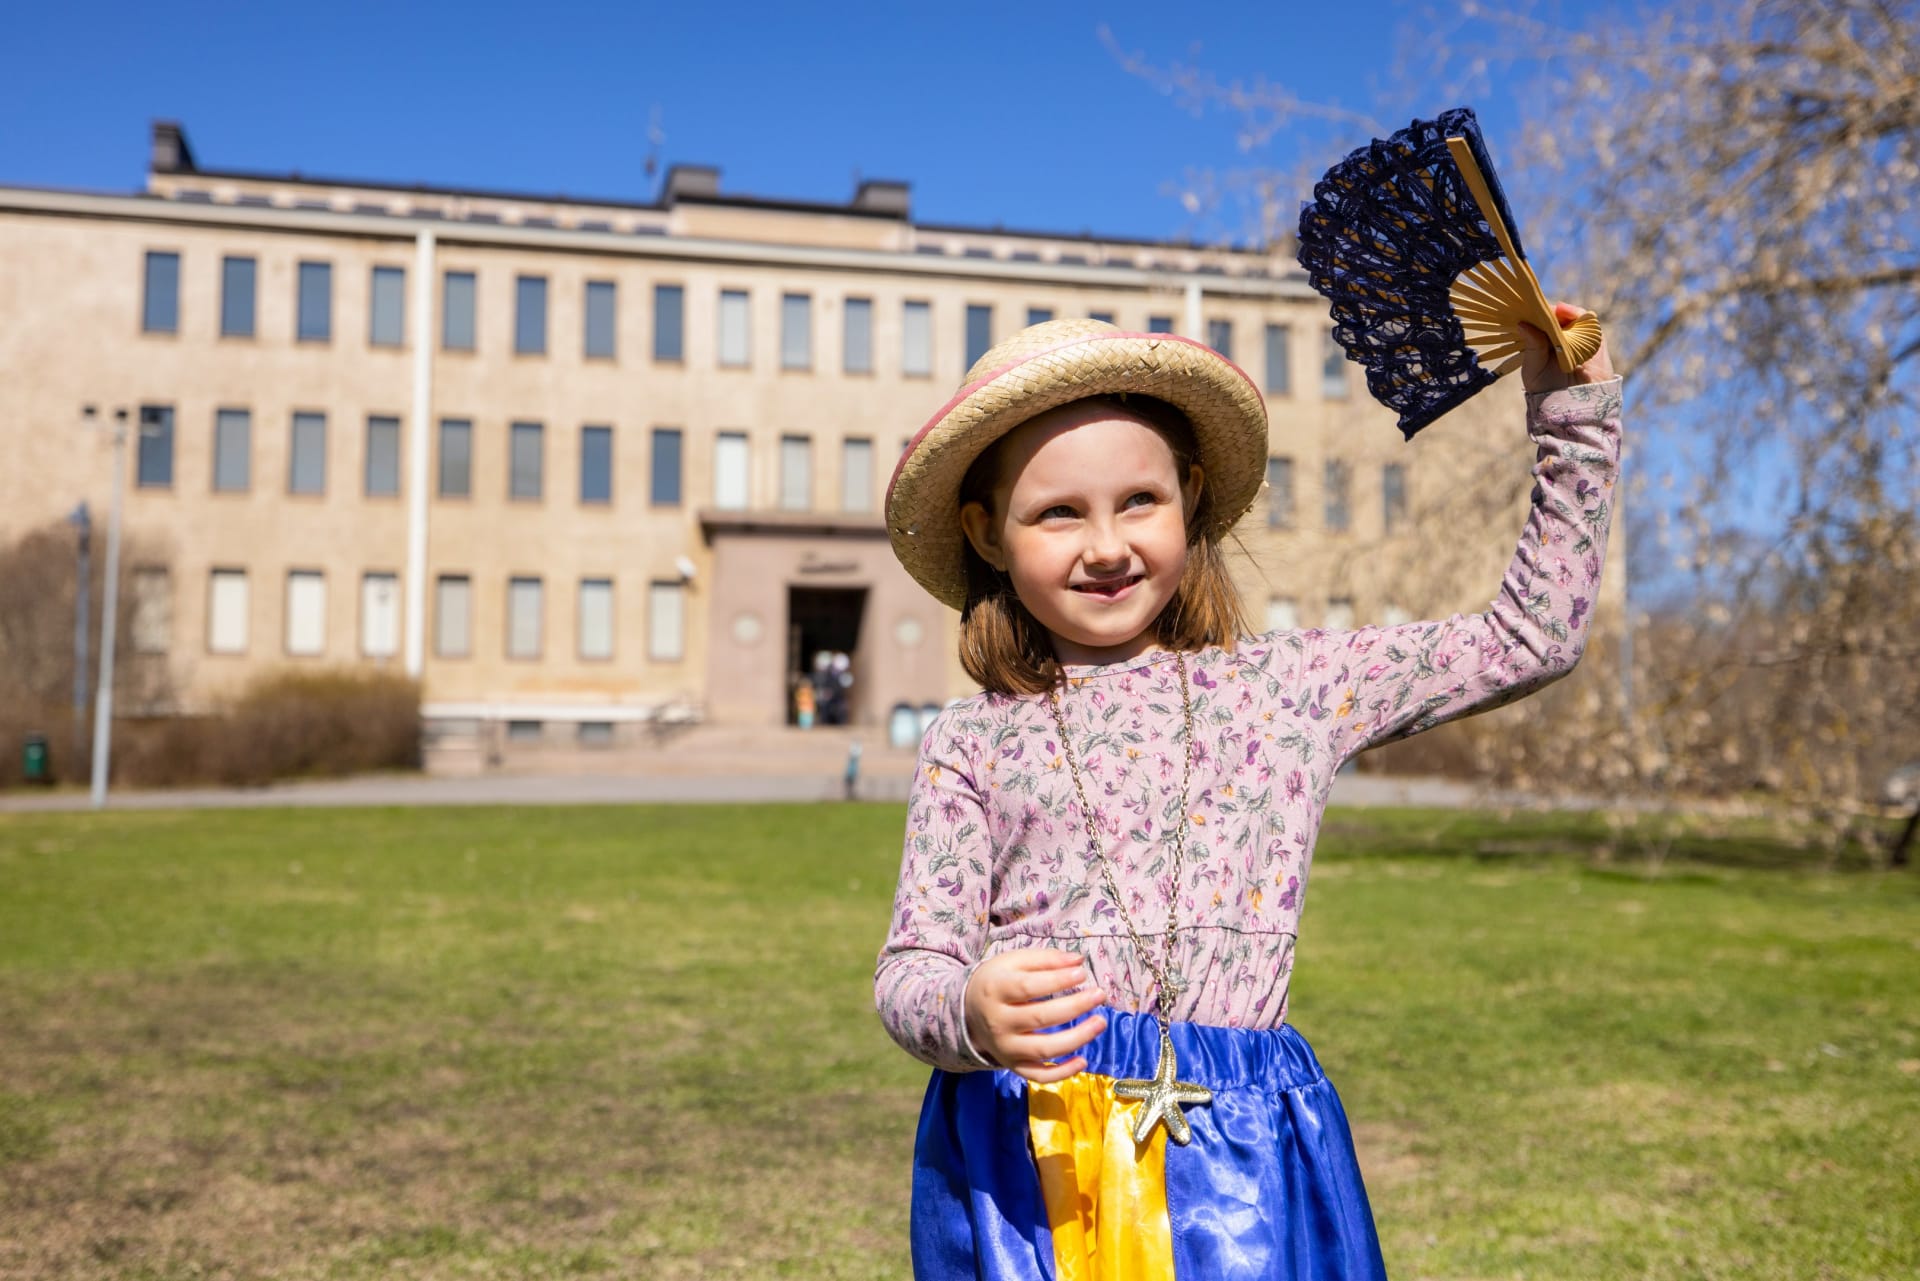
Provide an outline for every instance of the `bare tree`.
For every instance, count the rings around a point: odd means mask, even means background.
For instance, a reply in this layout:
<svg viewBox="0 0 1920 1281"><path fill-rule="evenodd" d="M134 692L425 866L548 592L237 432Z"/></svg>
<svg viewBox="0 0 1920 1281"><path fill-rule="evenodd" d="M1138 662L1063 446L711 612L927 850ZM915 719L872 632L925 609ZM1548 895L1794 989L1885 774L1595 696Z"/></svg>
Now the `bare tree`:
<svg viewBox="0 0 1920 1281"><path fill-rule="evenodd" d="M1892 766L1920 754L1913 727L1920 703L1920 421L1920 6L1888 0L1724 0L1652 7L1636 20L1597 14L1573 29L1526 9L1459 4L1449 24L1424 21L1416 39L1428 65L1453 74L1464 96L1493 67L1515 91L1528 126L1506 177L1528 211L1528 239L1606 320L1617 366L1628 372L1633 420L1625 503L1642 584L1659 599L1638 609L1631 709L1606 687L1588 684L1548 715L1506 716L1478 751L1508 781L1719 792L1763 788L1823 814L1844 835ZM1270 82L1221 84L1202 71L1126 56L1122 61L1188 105L1223 107L1241 117L1243 143L1331 119ZM1266 190L1254 176L1208 176L1189 191ZM1302 193L1305 175L1267 171L1268 187ZM1277 237L1292 202L1274 198L1264 234ZM1343 129L1389 113L1378 106L1339 118ZM1592 718L1574 733L1564 719L1575 702Z"/></svg>

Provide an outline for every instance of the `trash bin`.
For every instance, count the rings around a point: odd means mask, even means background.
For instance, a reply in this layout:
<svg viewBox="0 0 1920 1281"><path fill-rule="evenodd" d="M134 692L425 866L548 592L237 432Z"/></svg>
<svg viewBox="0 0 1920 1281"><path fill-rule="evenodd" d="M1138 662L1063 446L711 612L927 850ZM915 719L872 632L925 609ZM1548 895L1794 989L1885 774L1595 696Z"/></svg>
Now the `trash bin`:
<svg viewBox="0 0 1920 1281"><path fill-rule="evenodd" d="M40 734L29 734L24 739L22 760L23 778L26 783L46 784L51 782L50 757L47 737Z"/></svg>

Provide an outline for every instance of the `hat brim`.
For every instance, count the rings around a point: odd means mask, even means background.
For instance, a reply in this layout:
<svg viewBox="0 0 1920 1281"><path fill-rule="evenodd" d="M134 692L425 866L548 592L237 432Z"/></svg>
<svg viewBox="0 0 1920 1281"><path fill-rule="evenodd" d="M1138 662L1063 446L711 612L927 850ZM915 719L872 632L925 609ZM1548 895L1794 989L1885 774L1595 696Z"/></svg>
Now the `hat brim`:
<svg viewBox="0 0 1920 1281"><path fill-rule="evenodd" d="M959 518L959 490L968 470L983 451L1021 423L1060 405L1094 396L1129 393L1153 396L1179 409L1191 422L1210 497L1210 537L1224 534L1250 508L1264 479L1269 430L1263 398L1247 373L1206 345L1177 335L1112 330L1071 339L1023 356L971 380L913 436L895 468L885 499L891 546L906 570L937 599L958 610L966 606L965 537Z"/></svg>

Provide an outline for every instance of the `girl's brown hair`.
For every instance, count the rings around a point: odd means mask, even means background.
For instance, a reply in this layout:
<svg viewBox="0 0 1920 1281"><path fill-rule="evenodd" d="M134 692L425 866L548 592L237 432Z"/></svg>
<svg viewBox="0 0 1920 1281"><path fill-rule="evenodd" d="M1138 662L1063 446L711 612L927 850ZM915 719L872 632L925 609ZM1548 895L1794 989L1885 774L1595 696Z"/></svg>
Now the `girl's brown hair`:
<svg viewBox="0 0 1920 1281"><path fill-rule="evenodd" d="M963 539L967 600L961 615L959 654L964 670L987 691L1007 695L1041 693L1058 683L1062 673L1047 632L1018 599L1008 575L992 567ZM1198 503L1185 516L1188 539L1187 561L1178 587L1152 627L1160 646L1189 652L1213 644L1230 649L1245 627L1242 602L1229 574L1218 538L1201 533L1210 526L1211 486L1203 483ZM1177 475L1185 478L1199 454L1188 418L1173 405L1154 397L1122 393L1088 398L1144 422L1165 440L1173 454ZM1006 434L975 459L960 487L959 502L978 502L992 511Z"/></svg>

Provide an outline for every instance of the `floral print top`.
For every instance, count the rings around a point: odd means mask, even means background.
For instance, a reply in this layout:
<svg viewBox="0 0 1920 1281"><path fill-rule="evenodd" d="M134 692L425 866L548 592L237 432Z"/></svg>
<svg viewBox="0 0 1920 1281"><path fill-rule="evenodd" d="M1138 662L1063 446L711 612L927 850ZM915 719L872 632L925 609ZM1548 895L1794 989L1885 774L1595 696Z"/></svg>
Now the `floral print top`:
<svg viewBox="0 0 1920 1281"><path fill-rule="evenodd" d="M1172 653L1160 650L1110 665L1066 667L1063 711L1114 878L1144 942L1160 953L1170 891L1178 894L1175 969L1188 984L1174 1001L1174 1018L1229 1027L1274 1028L1284 1023L1296 940L1315 839L1336 768L1362 750L1522 696L1569 672L1581 654L1599 584L1619 458L1619 379L1527 396L1528 428L1539 449L1530 514L1515 556L1487 612L1355 631L1285 630L1188 655L1195 739L1190 794L1178 795L1184 757L1182 694ZM1146 1010L1157 993L1104 886L1046 696L979 694L947 707L927 731L911 788L902 869L876 976L876 1005L891 1036L917 1059L952 1072L992 1068L966 1036L962 997L970 974L985 957L1008 949L1052 946L1079 953L1115 1007ZM1187 805L1189 820L1182 883L1170 887L1168 836Z"/></svg>

